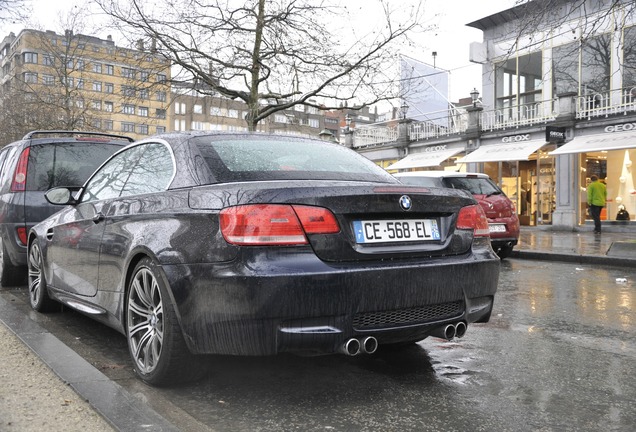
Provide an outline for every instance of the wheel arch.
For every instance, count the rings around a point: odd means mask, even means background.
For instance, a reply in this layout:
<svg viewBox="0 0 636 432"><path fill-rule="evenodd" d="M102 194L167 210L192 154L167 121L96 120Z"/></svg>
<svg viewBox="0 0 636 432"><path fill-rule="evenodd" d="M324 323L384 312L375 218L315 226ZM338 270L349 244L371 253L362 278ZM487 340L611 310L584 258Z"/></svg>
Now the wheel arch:
<svg viewBox="0 0 636 432"><path fill-rule="evenodd" d="M123 290L123 306L121 309L120 321L125 334L127 334L128 328L127 318L128 296L129 287L136 267L142 259L147 258L151 260L156 266L159 272L158 276L161 278L163 283L170 298L171 304L173 305L180 327L182 322L180 312L176 306L174 295L172 291L171 286L161 263L159 259L149 250L144 247L133 252L128 260L125 271Z"/></svg>

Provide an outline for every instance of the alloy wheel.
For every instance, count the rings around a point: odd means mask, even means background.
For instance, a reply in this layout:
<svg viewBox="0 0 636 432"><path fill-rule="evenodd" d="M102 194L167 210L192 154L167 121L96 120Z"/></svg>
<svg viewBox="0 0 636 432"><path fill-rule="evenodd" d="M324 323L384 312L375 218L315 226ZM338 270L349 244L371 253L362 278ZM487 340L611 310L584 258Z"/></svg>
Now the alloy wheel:
<svg viewBox="0 0 636 432"><path fill-rule="evenodd" d="M29 295L31 306L37 309L41 303L44 288L42 283L43 279L42 268L42 255L38 244L34 243L29 249L28 262L28 273Z"/></svg>
<svg viewBox="0 0 636 432"><path fill-rule="evenodd" d="M132 279L128 296L127 311L127 323L129 343L131 354L138 370L145 374L153 372L158 364L162 353L164 334L164 316L163 305L160 288L156 278L152 271L146 267L140 267Z"/></svg>

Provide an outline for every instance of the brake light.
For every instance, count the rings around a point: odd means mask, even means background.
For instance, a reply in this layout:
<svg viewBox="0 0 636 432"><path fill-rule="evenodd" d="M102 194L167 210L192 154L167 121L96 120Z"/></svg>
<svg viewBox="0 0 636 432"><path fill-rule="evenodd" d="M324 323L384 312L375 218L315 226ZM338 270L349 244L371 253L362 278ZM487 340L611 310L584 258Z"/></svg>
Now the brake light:
<svg viewBox="0 0 636 432"><path fill-rule="evenodd" d="M480 205L472 205L461 208L459 213L457 223L457 229L472 229L475 237L483 237L490 236L488 222L485 214Z"/></svg>
<svg viewBox="0 0 636 432"><path fill-rule="evenodd" d="M18 226L17 231L18 238L22 245L26 246L27 244L27 231L25 227L19 227Z"/></svg>
<svg viewBox="0 0 636 432"><path fill-rule="evenodd" d="M340 231L339 225L333 213L327 209L319 207L292 205L292 207L298 216L302 226L306 234L334 234Z"/></svg>
<svg viewBox="0 0 636 432"><path fill-rule="evenodd" d="M225 208L220 213L220 226L222 234L228 243L239 245L296 245L309 244L305 234L323 234L339 232L339 227L334 215L328 210L318 207L266 204L259 205L248 205Z"/></svg>
<svg viewBox="0 0 636 432"><path fill-rule="evenodd" d="M18 161L11 186L11 192L18 192L26 190L26 183L28 162L30 147L26 147L22 152Z"/></svg>

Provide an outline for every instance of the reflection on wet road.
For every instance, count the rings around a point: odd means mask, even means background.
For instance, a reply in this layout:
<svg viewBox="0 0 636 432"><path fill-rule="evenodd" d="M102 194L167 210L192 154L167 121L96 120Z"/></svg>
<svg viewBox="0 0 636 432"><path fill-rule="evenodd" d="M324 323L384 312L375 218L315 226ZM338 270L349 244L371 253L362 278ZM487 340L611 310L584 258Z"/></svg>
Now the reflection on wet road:
<svg viewBox="0 0 636 432"><path fill-rule="evenodd" d="M636 423L636 309L636 269L600 268L584 265L514 260L503 261L499 290L491 322L471 326L464 338L450 342L432 338L398 351L380 350L376 355L350 358L342 356L300 357L285 355L266 358L209 357L210 377L195 383L167 389L150 388L133 377L124 337L77 314L68 311L45 316L29 313L50 331L135 395L142 399L184 431L606 431L631 431ZM26 302L25 291L1 291L2 295L17 297ZM20 306L28 313L28 302Z"/></svg>

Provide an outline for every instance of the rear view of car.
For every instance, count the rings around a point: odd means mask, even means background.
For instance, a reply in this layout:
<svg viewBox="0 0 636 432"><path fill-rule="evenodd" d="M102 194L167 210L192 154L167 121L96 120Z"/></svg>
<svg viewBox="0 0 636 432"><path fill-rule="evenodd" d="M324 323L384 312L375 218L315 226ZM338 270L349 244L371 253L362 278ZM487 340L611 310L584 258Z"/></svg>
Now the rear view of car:
<svg viewBox="0 0 636 432"><path fill-rule="evenodd" d="M513 203L505 194L486 174L478 173L468 173L444 171L421 171L394 174L402 183L414 185L443 187L464 190L472 194L482 207L488 220L492 247L501 259L508 257L519 240L519 219Z"/></svg>
<svg viewBox="0 0 636 432"><path fill-rule="evenodd" d="M32 131L23 138L0 149L0 221L1 259L2 271L0 281L2 285L9 286L20 284L26 281L27 248L27 233L31 227L60 209L60 207L51 205L45 200L44 193L49 189L57 186L80 187L100 164L119 149L132 141L128 137L95 133L56 131Z"/></svg>
<svg viewBox="0 0 636 432"><path fill-rule="evenodd" d="M198 367L189 354L270 355L286 352L321 354L371 355L379 347L391 348L413 343L432 335L450 339L463 336L472 323L489 321L498 284L500 262L491 247L487 219L474 197L461 190L405 186L372 162L344 146L299 137L259 134L190 133L159 135L128 146L105 162L76 194L64 187L47 191L48 200L67 207L32 228L29 234L29 289L32 308L46 311L52 302L60 302L114 328L126 336L135 371L146 383L161 384L192 378Z"/></svg>

